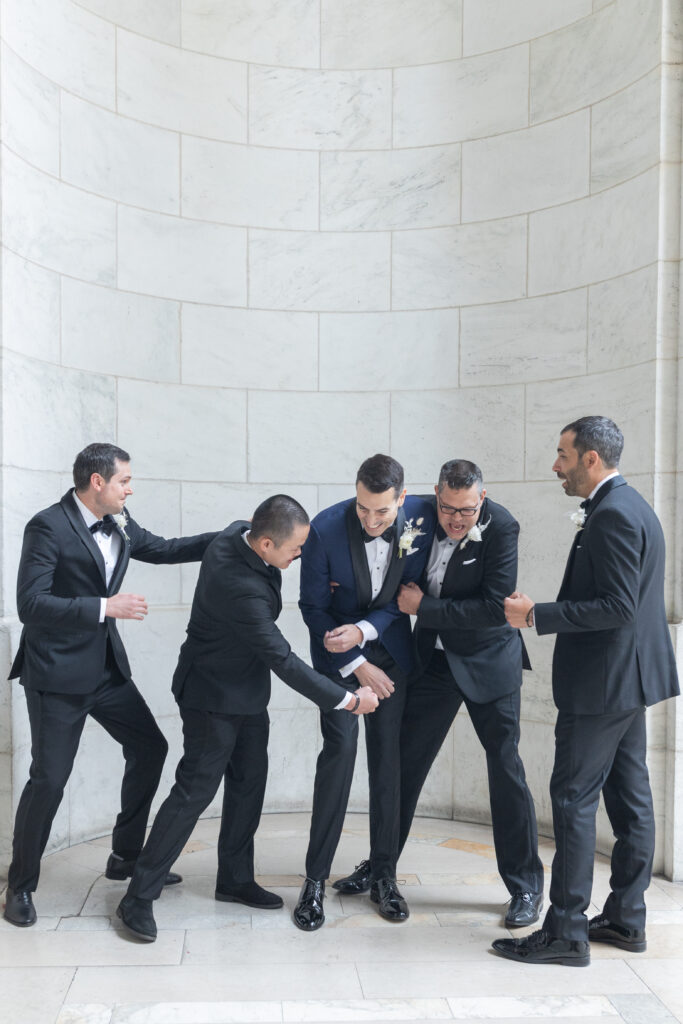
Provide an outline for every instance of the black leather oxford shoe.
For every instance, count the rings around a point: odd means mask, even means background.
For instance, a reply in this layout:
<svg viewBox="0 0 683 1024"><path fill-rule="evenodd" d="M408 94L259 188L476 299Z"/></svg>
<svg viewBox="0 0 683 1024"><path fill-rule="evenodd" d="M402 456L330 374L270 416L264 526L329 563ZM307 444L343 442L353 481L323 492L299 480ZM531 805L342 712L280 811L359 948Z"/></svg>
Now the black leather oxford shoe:
<svg viewBox="0 0 683 1024"><path fill-rule="evenodd" d="M497 939L492 944L492 948L500 955L508 959L524 963L541 964L552 964L581 967L590 965L590 947L588 942L581 940L569 940L552 937L541 929L522 939Z"/></svg>
<svg viewBox="0 0 683 1024"><path fill-rule="evenodd" d="M647 947L645 931L637 929L627 929L612 922L602 914L593 918L589 922L588 936L590 942L600 942L610 944L621 949L633 952L644 952Z"/></svg>
<svg viewBox="0 0 683 1024"><path fill-rule="evenodd" d="M32 896L30 890L15 890L7 887L5 901L4 918L13 925L20 927L27 927L32 925L38 920L32 900Z"/></svg>
<svg viewBox="0 0 683 1024"><path fill-rule="evenodd" d="M333 888L346 895L360 894L368 891L371 886L371 869L369 860L363 860L350 875L339 879L333 883Z"/></svg>
<svg viewBox="0 0 683 1024"><path fill-rule="evenodd" d="M126 894L121 901L117 909L116 913L127 930L136 937L147 942L154 942L157 937L157 929L152 909L153 901L139 898Z"/></svg>
<svg viewBox="0 0 683 1024"><path fill-rule="evenodd" d="M302 887L298 902L293 912L293 920L296 926L302 930L307 931L317 930L323 925L325 918L323 907L325 885L324 881L318 881L307 878Z"/></svg>
<svg viewBox="0 0 683 1024"><path fill-rule="evenodd" d="M372 901L377 904L380 915L391 922L403 922L409 917L409 909L405 900L398 889L396 879L392 878L382 878L372 883L370 897Z"/></svg>
<svg viewBox="0 0 683 1024"><path fill-rule="evenodd" d="M281 897L275 893L269 892L253 881L239 885L225 886L217 885L215 892L215 900L226 902L234 902L258 909L280 909L284 905Z"/></svg>
<svg viewBox="0 0 683 1024"><path fill-rule="evenodd" d="M529 926L537 921L543 905L543 893L525 892L518 892L513 894L505 918L505 927L512 928Z"/></svg>
<svg viewBox="0 0 683 1024"><path fill-rule="evenodd" d="M109 856L105 870L105 877L109 879L122 881L132 877L136 863L134 859L130 860L124 859L113 853ZM168 872L164 882L164 886L174 885L182 882L182 876L174 872Z"/></svg>

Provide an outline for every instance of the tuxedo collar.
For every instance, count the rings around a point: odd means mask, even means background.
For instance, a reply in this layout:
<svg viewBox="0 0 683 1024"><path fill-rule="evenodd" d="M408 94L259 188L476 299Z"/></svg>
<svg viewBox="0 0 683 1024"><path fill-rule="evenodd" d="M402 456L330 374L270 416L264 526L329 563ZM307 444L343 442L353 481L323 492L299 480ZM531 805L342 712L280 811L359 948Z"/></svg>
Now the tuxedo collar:
<svg viewBox="0 0 683 1024"><path fill-rule="evenodd" d="M587 514L587 517L591 515L600 502L613 490L618 487L625 485L626 481L621 475L617 475L605 481L599 488L595 496L591 499Z"/></svg>
<svg viewBox="0 0 683 1024"><path fill-rule="evenodd" d="M486 537L486 531L484 531L481 542L468 541L463 547L464 537L458 542L448 562L442 586L442 593L447 593L449 584L460 567L464 562L477 557ZM482 504L480 515L475 525L486 523L490 517L487 497Z"/></svg>
<svg viewBox="0 0 683 1024"><path fill-rule="evenodd" d="M94 561L99 571L104 585L106 586L106 571L102 554L93 536L86 525L84 518L74 499L74 489L72 488L62 497L60 504L70 524Z"/></svg>
<svg viewBox="0 0 683 1024"><path fill-rule="evenodd" d="M233 524L232 537L233 544L235 549L251 568L275 584L278 591L281 583L281 574L280 570L264 561L253 549L249 543L244 541L244 533L252 527L248 521L238 521Z"/></svg>
<svg viewBox="0 0 683 1024"><path fill-rule="evenodd" d="M359 609L364 611L384 605L392 598L402 574L403 564L399 558L398 539L403 531L405 520L404 508L400 506L394 525L394 536L392 550L389 556L389 563L382 587L374 600L372 598L372 585L361 524L356 511L356 501L352 498L346 508L345 522Z"/></svg>

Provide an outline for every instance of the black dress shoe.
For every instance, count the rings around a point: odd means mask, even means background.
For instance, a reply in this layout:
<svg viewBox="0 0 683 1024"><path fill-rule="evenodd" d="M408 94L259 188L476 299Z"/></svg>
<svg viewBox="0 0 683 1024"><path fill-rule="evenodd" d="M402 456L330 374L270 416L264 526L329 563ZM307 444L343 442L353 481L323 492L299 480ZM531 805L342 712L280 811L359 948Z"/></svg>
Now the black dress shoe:
<svg viewBox="0 0 683 1024"><path fill-rule="evenodd" d="M307 878L302 887L298 902L293 912L293 921L298 928L305 931L315 931L323 925L325 918L323 907L325 885L324 881L318 881Z"/></svg>
<svg viewBox="0 0 683 1024"><path fill-rule="evenodd" d="M367 892L371 886L371 869L369 860L363 860L350 875L339 879L333 883L333 888L346 895L359 894Z"/></svg>
<svg viewBox="0 0 683 1024"><path fill-rule="evenodd" d="M526 963L541 964L552 964L581 967L590 965L590 947L588 942L581 940L569 940L552 937L541 929L522 939L497 939L492 944L492 948L500 955L508 959Z"/></svg>
<svg viewBox="0 0 683 1024"><path fill-rule="evenodd" d="M518 892L513 894L505 918L505 925L509 928L524 927L536 923L543 905L543 893L525 892Z"/></svg>
<svg viewBox="0 0 683 1024"><path fill-rule="evenodd" d="M647 946L645 931L638 929L628 929L611 922L606 916L600 915L593 918L589 921L588 937L590 942L601 942L610 944L621 949L633 952L644 952Z"/></svg>
<svg viewBox="0 0 683 1024"><path fill-rule="evenodd" d="M7 921L18 927L27 927L32 925L36 922L37 916L32 900L32 896L30 890L15 890L7 887L5 900L4 917Z"/></svg>
<svg viewBox="0 0 683 1024"><path fill-rule="evenodd" d="M234 902L258 909L278 909L283 907L283 899L275 893L269 892L254 881L250 882L231 886L229 890L226 886L222 888L217 885L215 892L215 900L226 902Z"/></svg>
<svg viewBox="0 0 683 1024"><path fill-rule="evenodd" d="M128 860L120 857L114 853L109 856L105 870L105 877L109 879L122 881L131 878L133 874L136 862L134 859ZM182 882L182 876L174 872L168 872L164 882L164 886L174 885Z"/></svg>
<svg viewBox="0 0 683 1024"><path fill-rule="evenodd" d="M370 897L372 901L377 904L380 915L391 922L403 922L409 917L409 909L405 900L398 889L396 879L392 878L382 878L372 883Z"/></svg>
<svg viewBox="0 0 683 1024"><path fill-rule="evenodd" d="M148 942L154 942L157 937L157 929L152 908L153 900L142 899L126 894L121 901L117 909L116 913L127 930L138 938Z"/></svg>

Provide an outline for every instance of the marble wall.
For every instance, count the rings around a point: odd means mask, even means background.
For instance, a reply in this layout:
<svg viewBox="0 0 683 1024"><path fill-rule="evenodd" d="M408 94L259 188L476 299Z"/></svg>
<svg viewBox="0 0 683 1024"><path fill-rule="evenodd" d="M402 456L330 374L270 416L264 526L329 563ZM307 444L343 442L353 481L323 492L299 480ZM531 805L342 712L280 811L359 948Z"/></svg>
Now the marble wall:
<svg viewBox="0 0 683 1024"><path fill-rule="evenodd" d="M3 262L2 655L5 666L19 637L13 593L21 531L28 516L66 491L73 454L92 439L113 439L133 453L135 518L166 536L220 527L278 489L297 495L312 513L350 493L358 463L373 451L388 450L404 463L412 489L430 489L441 461L460 454L482 464L491 496L508 505L522 523L520 585L539 599L554 595L571 539L570 507L549 474L559 427L578 414L597 411L613 416L626 432L625 472L661 513L672 552L667 595L673 623L681 619L681 469L676 387L679 352L681 18L674 0L454 0L147 0L1 0ZM125 637L138 681L173 745L162 789L168 789L179 748L179 725L169 687L197 568L135 566L127 578L153 605L146 623L126 623ZM315 709L275 680L267 809L308 809L319 740ZM119 750L90 725L51 839L53 847L107 831L122 771ZM484 758L463 714L441 755L421 804L425 813L487 820ZM530 638L535 671L525 682L522 745L542 827L551 829L547 785L553 745L549 668L552 640ZM660 830L657 867L683 874L683 842L674 811L680 735L673 711L661 707L652 716L650 756ZM0 859L6 862L13 807L25 779L30 749L22 691L15 682L0 697ZM282 628L304 656L308 639L296 607L297 569L287 572ZM360 758L351 806L367 806Z"/></svg>

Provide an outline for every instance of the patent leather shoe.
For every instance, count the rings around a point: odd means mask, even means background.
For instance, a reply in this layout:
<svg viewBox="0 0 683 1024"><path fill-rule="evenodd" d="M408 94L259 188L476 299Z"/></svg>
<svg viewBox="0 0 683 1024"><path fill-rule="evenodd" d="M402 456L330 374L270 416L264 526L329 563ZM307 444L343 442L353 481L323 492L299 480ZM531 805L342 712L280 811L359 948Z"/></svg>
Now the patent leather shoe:
<svg viewBox="0 0 683 1024"><path fill-rule="evenodd" d="M283 905L283 900L278 894L269 892L254 881L242 884L229 886L221 886L217 884L215 892L215 900L225 902L234 902L258 909L280 909Z"/></svg>
<svg viewBox="0 0 683 1024"><path fill-rule="evenodd" d="M409 916L409 909L397 886L396 878L382 878L372 883L370 894L371 901L378 905L378 910L381 916L390 922L404 922Z"/></svg>
<svg viewBox="0 0 683 1024"><path fill-rule="evenodd" d="M525 892L519 892L513 893L505 918L505 927L512 928L529 926L537 921L543 905L543 893Z"/></svg>
<svg viewBox="0 0 683 1024"><path fill-rule="evenodd" d="M122 881L132 877L135 867L135 859L126 860L113 853L108 858L105 870L105 877L109 879ZM182 876L174 872L169 871L164 882L164 886L174 885L182 882Z"/></svg>
<svg viewBox="0 0 683 1024"><path fill-rule="evenodd" d="M333 888L346 895L360 894L368 891L371 886L371 869L369 860L363 860L350 875L339 879L333 883Z"/></svg>
<svg viewBox="0 0 683 1024"><path fill-rule="evenodd" d="M616 924L603 915L592 918L589 922L588 936L590 942L598 942L607 943L621 949L633 952L644 952L647 947L645 931L638 929L628 929Z"/></svg>
<svg viewBox="0 0 683 1024"><path fill-rule="evenodd" d="M6 891L4 914L4 918L13 925L20 927L27 927L32 925L37 921L37 915L32 900L31 890L16 890L8 887Z"/></svg>
<svg viewBox="0 0 683 1024"><path fill-rule="evenodd" d="M293 912L293 921L298 928L305 931L314 931L321 927L325 920L323 905L325 885L324 881L318 881L307 878L302 887L298 902Z"/></svg>
<svg viewBox="0 0 683 1024"><path fill-rule="evenodd" d="M492 944L494 951L505 958L523 963L563 965L581 967L590 965L590 947L588 942L583 940L570 940L553 937L539 929L523 939L508 938L495 940Z"/></svg>
<svg viewBox="0 0 683 1024"><path fill-rule="evenodd" d="M152 909L153 901L126 894L121 901L116 912L126 929L137 938L147 942L154 942L157 937L157 929Z"/></svg>

